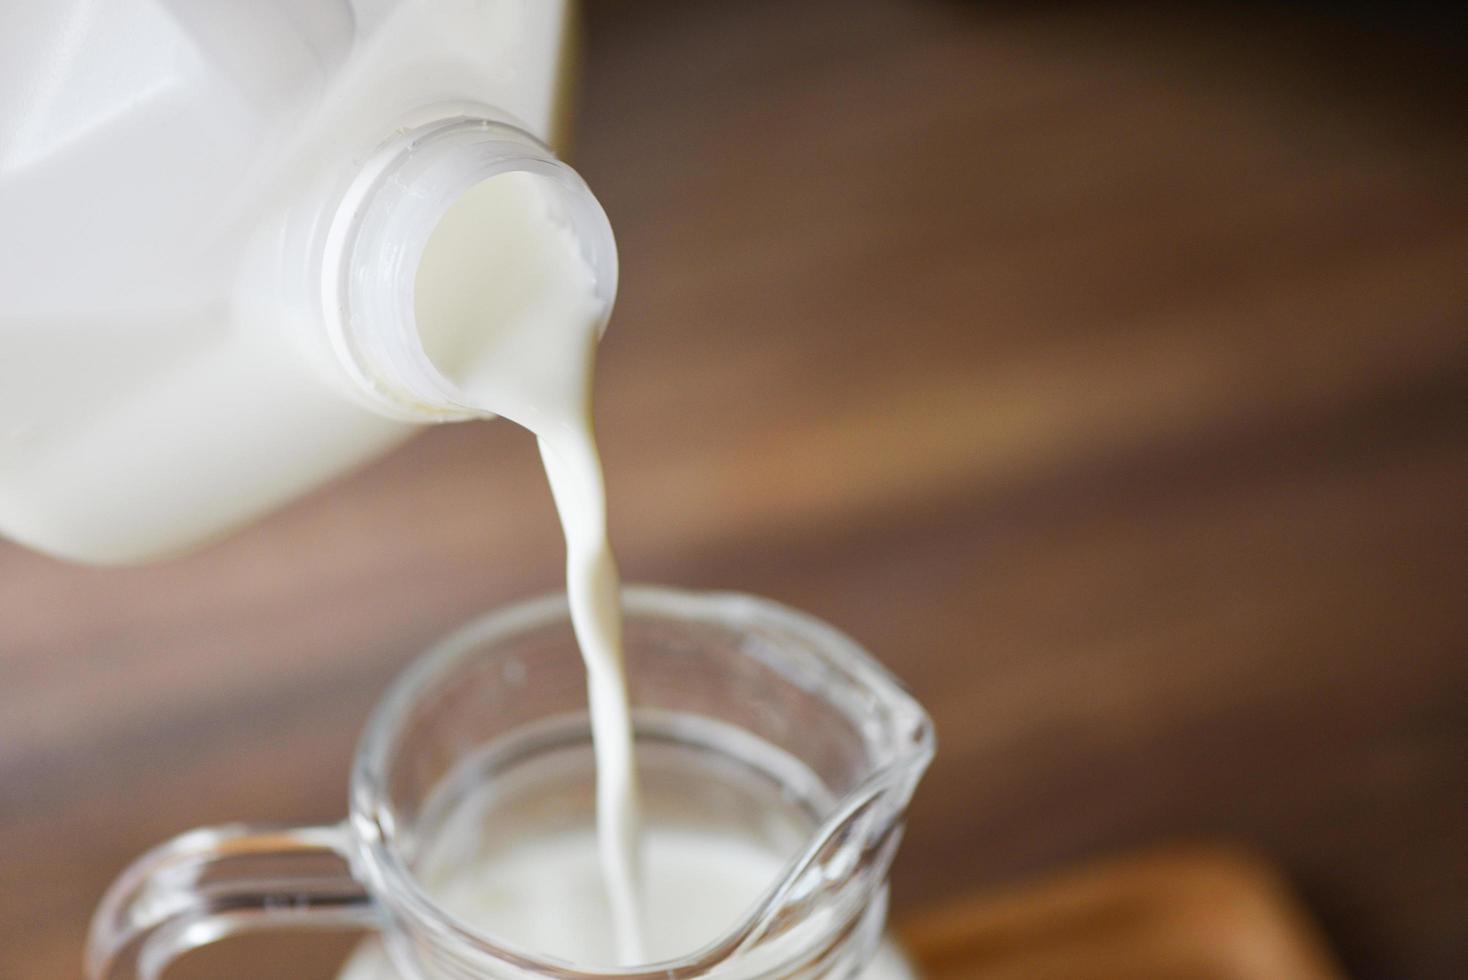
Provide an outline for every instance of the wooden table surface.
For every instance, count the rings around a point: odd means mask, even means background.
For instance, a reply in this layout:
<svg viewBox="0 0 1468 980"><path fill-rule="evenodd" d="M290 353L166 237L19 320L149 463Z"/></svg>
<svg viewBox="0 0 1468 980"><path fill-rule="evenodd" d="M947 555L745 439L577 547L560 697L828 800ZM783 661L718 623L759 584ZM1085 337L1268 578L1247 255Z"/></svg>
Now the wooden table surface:
<svg viewBox="0 0 1468 980"><path fill-rule="evenodd" d="M1083 5L979 6L934 0L689 3L592 2L575 159L610 211L622 248L623 290L600 370L600 412L616 540L628 578L767 593L841 624L901 674L936 717L941 751L915 806L895 879L897 913L1149 842L1224 837L1260 848L1291 874L1355 976L1453 980L1468 975L1468 617L1463 561L1468 535L1468 142L1463 84L1433 41L1244 8L1172 15ZM0 543L0 967L5 980L77 976L84 923L107 881L149 844L194 825L231 820L325 821L341 816L355 732L389 679L435 638L479 610L557 586L562 550L530 440L504 424L447 426L205 553L126 572L73 568ZM324 977L343 943L312 938L209 953L213 976Z"/></svg>

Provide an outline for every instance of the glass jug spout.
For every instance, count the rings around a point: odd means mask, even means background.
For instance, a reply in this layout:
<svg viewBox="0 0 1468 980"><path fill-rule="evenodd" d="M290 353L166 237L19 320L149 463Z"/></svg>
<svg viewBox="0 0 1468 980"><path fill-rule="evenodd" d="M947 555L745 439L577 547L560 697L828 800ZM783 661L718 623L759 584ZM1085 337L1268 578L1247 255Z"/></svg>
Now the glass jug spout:
<svg viewBox="0 0 1468 980"><path fill-rule="evenodd" d="M782 663L786 680L812 695L822 707L806 714L800 730L815 742L809 760L827 787L844 791L830 803L806 846L733 938L732 949L747 960L742 976L757 962L779 961L779 950L796 953L803 942L826 936L827 956L853 940L872 944L885 919L887 875L901 838L907 806L936 750L930 718L898 681L844 634L800 612L743 596L709 596L724 622L737 623L748 639L746 651ZM855 936L865 927L873 935Z"/></svg>

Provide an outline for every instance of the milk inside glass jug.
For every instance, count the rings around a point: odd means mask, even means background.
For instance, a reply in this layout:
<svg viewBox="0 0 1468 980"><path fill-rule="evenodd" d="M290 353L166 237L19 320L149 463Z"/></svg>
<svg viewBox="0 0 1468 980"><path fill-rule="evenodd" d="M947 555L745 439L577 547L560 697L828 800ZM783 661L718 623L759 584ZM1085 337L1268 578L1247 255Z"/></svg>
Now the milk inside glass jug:
<svg viewBox="0 0 1468 980"><path fill-rule="evenodd" d="M349 817L339 825L315 827L221 827L192 831L144 856L116 882L93 919L87 970L94 980L153 980L186 951L245 930L367 927L381 934L348 964L341 980L477 980L483 978L722 980L846 977L895 980L910 976L900 956L882 944L889 867L901 836L907 803L933 752L932 726L922 708L854 641L808 615L750 596L635 587L624 593L626 650L644 807L649 963L612 968L610 926L595 884L593 762L583 671L563 597L548 597L505 609L473 623L418 661L389 690L363 734L351 776Z"/></svg>
<svg viewBox="0 0 1468 980"><path fill-rule="evenodd" d="M485 416L444 381L444 358L474 357L474 336L420 337L416 304L452 309L460 288L506 298L504 315L525 315L550 295L520 268L526 240L565 233L574 242L597 302L609 311L617 277L615 249L605 215L584 183L551 150L566 66L571 12L565 0L52 0L0 5L0 533L57 556L94 562L139 562L215 538L386 450L427 423ZM474 281L419 273L425 246L444 215L477 184L508 175L519 181L487 221L502 234L482 241Z"/></svg>

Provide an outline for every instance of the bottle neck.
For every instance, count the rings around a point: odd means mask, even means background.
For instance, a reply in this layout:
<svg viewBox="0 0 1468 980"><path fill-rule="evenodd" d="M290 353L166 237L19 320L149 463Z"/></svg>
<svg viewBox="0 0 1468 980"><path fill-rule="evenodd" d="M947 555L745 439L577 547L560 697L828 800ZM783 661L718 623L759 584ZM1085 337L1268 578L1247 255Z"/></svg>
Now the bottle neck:
<svg viewBox="0 0 1468 980"><path fill-rule="evenodd" d="M606 214L581 177L534 137L515 126L486 117L456 116L405 130L383 145L363 164L341 200L326 237L322 268L323 308L330 346L361 399L379 413L411 422L447 421L487 416L487 412L436 365L427 352L416 316L416 278L428 241L446 213L466 192L487 180L506 174L528 174L538 185L545 220L569 231L592 277L596 297L609 312L617 289L618 267L614 240Z"/></svg>

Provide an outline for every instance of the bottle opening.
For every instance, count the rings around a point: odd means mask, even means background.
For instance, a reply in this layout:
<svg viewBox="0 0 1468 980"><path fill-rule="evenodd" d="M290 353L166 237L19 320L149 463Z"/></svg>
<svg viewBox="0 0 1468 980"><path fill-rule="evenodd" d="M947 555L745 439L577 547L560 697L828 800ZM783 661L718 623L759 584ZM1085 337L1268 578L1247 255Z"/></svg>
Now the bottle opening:
<svg viewBox="0 0 1468 980"><path fill-rule="evenodd" d="M456 390L454 400L478 410L504 416L536 430L550 400L556 406L580 401L586 383L579 371L607 318L607 301L599 294L596 270L590 265L557 185L540 175L518 170L494 176L471 187L448 207L427 241L416 271L413 309L417 336L429 361Z"/></svg>
<svg viewBox="0 0 1468 980"><path fill-rule="evenodd" d="M556 364L555 347L592 341L605 326L617 289L615 241L603 210L580 177L534 138L515 127L485 119L456 118L410 131L391 142L365 167L344 199L326 249L327 320L337 355L366 401L383 413L421 423L503 414L525 424L535 405L527 401L537 371Z"/></svg>

